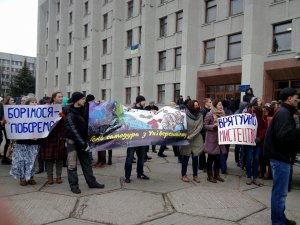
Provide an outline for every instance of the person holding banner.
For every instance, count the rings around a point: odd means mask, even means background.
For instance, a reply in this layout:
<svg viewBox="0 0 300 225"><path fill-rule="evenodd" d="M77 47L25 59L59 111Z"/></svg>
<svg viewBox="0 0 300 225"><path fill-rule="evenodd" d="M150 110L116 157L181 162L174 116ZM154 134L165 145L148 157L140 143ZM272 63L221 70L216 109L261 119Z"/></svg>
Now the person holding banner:
<svg viewBox="0 0 300 225"><path fill-rule="evenodd" d="M34 185L37 183L34 179L35 169L34 163L40 146L41 139L27 139L25 140L16 140L16 144L12 155L12 164L11 168L10 173L13 177L21 179L20 180L20 185L22 186L26 186L27 184ZM37 101L36 98L28 98L25 104L28 105L33 105L33 106L37 105Z"/></svg>
<svg viewBox="0 0 300 225"><path fill-rule="evenodd" d="M204 151L208 154L207 161L207 179L209 182L216 183L219 181L224 182L224 179L220 177L219 171L220 169L220 155L221 153L225 154L226 150L225 145L219 145L218 142L218 118L224 117L225 113L223 109L223 106L221 101L217 99L215 99L212 104L210 112L208 112L204 120L204 126L206 130L206 136L205 140Z"/></svg>
<svg viewBox="0 0 300 225"><path fill-rule="evenodd" d="M200 111L200 106L197 100L192 100L187 103L186 116L187 114L187 139L190 145L182 146L180 150L180 154L182 155L181 180L185 182L189 182L189 179L186 174L187 172L187 168L190 155L192 155L193 180L198 183L200 183L200 180L198 176L198 157L201 151L203 151L203 140L202 136L200 132L203 126L203 117Z"/></svg>
<svg viewBox="0 0 300 225"><path fill-rule="evenodd" d="M80 194L82 192L79 188L77 170L77 157L79 159L85 179L90 189L91 188L104 188L105 184L99 184L96 179L93 173L91 162L89 156L87 140L88 132L88 115L85 115L87 111L85 107L85 97L82 93L78 92L74 92L71 97L69 101L71 105L65 109L65 134L67 145L68 159L67 157L68 166L67 168L69 184L72 192L76 194Z"/></svg>

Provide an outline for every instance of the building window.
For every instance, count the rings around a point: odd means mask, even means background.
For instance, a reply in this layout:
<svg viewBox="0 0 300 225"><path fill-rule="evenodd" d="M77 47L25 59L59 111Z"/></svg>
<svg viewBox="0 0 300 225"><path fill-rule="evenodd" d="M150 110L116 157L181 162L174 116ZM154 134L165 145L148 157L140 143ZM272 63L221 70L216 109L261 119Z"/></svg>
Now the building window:
<svg viewBox="0 0 300 225"><path fill-rule="evenodd" d="M230 98L238 99L240 98L240 94L239 87L240 89L240 84L229 84L227 85L208 86L206 86L206 91L205 96L210 98L213 99L232 99Z"/></svg>
<svg viewBox="0 0 300 225"><path fill-rule="evenodd" d="M134 5L133 0L129 1L127 4L127 8L128 8L127 12L128 18L127 16L128 19L133 17L133 7L134 7L133 3Z"/></svg>
<svg viewBox="0 0 300 225"><path fill-rule="evenodd" d="M207 0L206 3L206 21L204 22L208 23L212 22L216 20L217 3L217 1L215 0Z"/></svg>
<svg viewBox="0 0 300 225"><path fill-rule="evenodd" d="M244 0L230 0L230 15L233 16L231 15L236 15L242 13L244 10Z"/></svg>
<svg viewBox="0 0 300 225"><path fill-rule="evenodd" d="M45 78L44 83L44 88L47 88L47 78Z"/></svg>
<svg viewBox="0 0 300 225"><path fill-rule="evenodd" d="M164 104L165 102L165 85L158 85L158 101L156 101L160 104Z"/></svg>
<svg viewBox="0 0 300 225"><path fill-rule="evenodd" d="M138 96L141 95L140 88L140 86L138 86L137 89L137 94Z"/></svg>
<svg viewBox="0 0 300 225"><path fill-rule="evenodd" d="M69 32L69 45L73 44L72 43L72 32Z"/></svg>
<svg viewBox="0 0 300 225"><path fill-rule="evenodd" d="M163 71L166 70L166 51L163 51L159 52L159 71Z"/></svg>
<svg viewBox="0 0 300 225"><path fill-rule="evenodd" d="M125 97L126 95L125 104L129 105L127 104L131 104L131 88L125 88Z"/></svg>
<svg viewBox="0 0 300 225"><path fill-rule="evenodd" d="M48 52L48 44L46 44L45 47L45 53L47 56Z"/></svg>
<svg viewBox="0 0 300 225"><path fill-rule="evenodd" d="M68 72L68 83L66 84L70 85L71 83L71 72Z"/></svg>
<svg viewBox="0 0 300 225"><path fill-rule="evenodd" d="M56 75L55 78L55 85L57 88L58 84L58 75Z"/></svg>
<svg viewBox="0 0 300 225"><path fill-rule="evenodd" d="M71 25L73 23L73 19L72 12L70 12L69 15L69 24Z"/></svg>
<svg viewBox="0 0 300 225"><path fill-rule="evenodd" d="M107 96L106 95L106 89L102 89L101 92L102 100L106 100Z"/></svg>
<svg viewBox="0 0 300 225"><path fill-rule="evenodd" d="M132 30L128 30L127 33L127 46L129 49L132 45L133 37L132 34L133 36L133 31Z"/></svg>
<svg viewBox="0 0 300 225"><path fill-rule="evenodd" d="M241 33L237 34L228 36L228 60L237 59L241 58Z"/></svg>
<svg viewBox="0 0 300 225"><path fill-rule="evenodd" d="M107 29L108 23L108 14L107 13L103 15L103 28L104 30Z"/></svg>
<svg viewBox="0 0 300 225"><path fill-rule="evenodd" d="M88 36L88 24L85 24L84 27L84 37L87 38Z"/></svg>
<svg viewBox="0 0 300 225"><path fill-rule="evenodd" d="M175 83L174 86L174 101L176 102L180 97L180 83Z"/></svg>
<svg viewBox="0 0 300 225"><path fill-rule="evenodd" d="M69 5L72 5L73 4L73 0L69 0Z"/></svg>
<svg viewBox="0 0 300 225"><path fill-rule="evenodd" d="M277 52L291 50L291 36L292 28L292 24L290 21L288 22L274 25L273 28L273 52Z"/></svg>
<svg viewBox="0 0 300 225"><path fill-rule="evenodd" d="M175 48L175 68L181 68L181 47L177 48Z"/></svg>
<svg viewBox="0 0 300 225"><path fill-rule="evenodd" d="M58 20L56 26L57 24L56 29L56 31L59 32L59 24L60 22Z"/></svg>
<svg viewBox="0 0 300 225"><path fill-rule="evenodd" d="M87 15L89 12L89 3L87 0L84 4L84 15Z"/></svg>
<svg viewBox="0 0 300 225"><path fill-rule="evenodd" d="M83 60L87 60L87 46L86 46L84 47L83 48Z"/></svg>
<svg viewBox="0 0 300 225"><path fill-rule="evenodd" d="M182 31L183 17L183 11L179 11L181 12L177 12L176 15L176 32L180 32Z"/></svg>
<svg viewBox="0 0 300 225"><path fill-rule="evenodd" d="M215 60L215 40L208 40L210 41L205 41L204 44L204 63L213 63Z"/></svg>
<svg viewBox="0 0 300 225"><path fill-rule="evenodd" d="M167 34L167 17L164 17L160 19L160 37L165 37Z"/></svg>
<svg viewBox="0 0 300 225"><path fill-rule="evenodd" d="M132 75L132 59L127 59L126 62L126 75L128 76Z"/></svg>
<svg viewBox="0 0 300 225"><path fill-rule="evenodd" d="M47 61L45 61L45 72L47 72Z"/></svg>
<svg viewBox="0 0 300 225"><path fill-rule="evenodd" d="M56 70L58 68L59 62L59 58L57 56L56 58Z"/></svg>
<svg viewBox="0 0 300 225"><path fill-rule="evenodd" d="M87 69L83 69L83 82L87 82Z"/></svg>
<svg viewBox="0 0 300 225"><path fill-rule="evenodd" d="M103 65L102 66L102 79L106 79L107 71L107 65L105 64Z"/></svg>
<svg viewBox="0 0 300 225"><path fill-rule="evenodd" d="M60 2L57 2L56 8L57 6L56 10L57 8L57 14L61 13L60 12Z"/></svg>
<svg viewBox="0 0 300 225"><path fill-rule="evenodd" d="M103 51L103 55L107 54L107 39L104 39L102 42Z"/></svg>
<svg viewBox="0 0 300 225"><path fill-rule="evenodd" d="M139 26L138 28L139 30L138 43L141 44L142 38L142 26Z"/></svg>
<svg viewBox="0 0 300 225"><path fill-rule="evenodd" d="M68 64L70 65L72 62L72 53L70 51L68 54Z"/></svg>
<svg viewBox="0 0 300 225"><path fill-rule="evenodd" d="M59 39L56 39L56 49L58 52L59 48Z"/></svg>
<svg viewBox="0 0 300 225"><path fill-rule="evenodd" d="M139 9L140 16L142 14L143 0L140 0Z"/></svg>
<svg viewBox="0 0 300 225"><path fill-rule="evenodd" d="M138 60L138 74L142 73L141 72L141 58L139 55Z"/></svg>

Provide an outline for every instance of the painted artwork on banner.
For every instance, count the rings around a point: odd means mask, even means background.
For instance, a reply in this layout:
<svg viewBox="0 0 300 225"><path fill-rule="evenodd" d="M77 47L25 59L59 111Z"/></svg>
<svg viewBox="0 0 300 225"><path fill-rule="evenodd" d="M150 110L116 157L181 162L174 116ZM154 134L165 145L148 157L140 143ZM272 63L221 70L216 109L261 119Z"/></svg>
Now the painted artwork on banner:
<svg viewBox="0 0 300 225"><path fill-rule="evenodd" d="M219 143L220 145L227 144L251 145L256 145L255 141L257 132L257 119L255 115L247 114L248 113L244 113L240 114L237 114L224 117L218 119L218 137Z"/></svg>
<svg viewBox="0 0 300 225"><path fill-rule="evenodd" d="M40 105L36 106L24 105L4 105L4 118L6 121L5 128L8 139L16 139L14 140L25 139L44 138L48 136L50 132L53 128L56 123L61 119L60 112L62 112L62 105Z"/></svg>
<svg viewBox="0 0 300 225"><path fill-rule="evenodd" d="M175 145L185 145L189 143L185 140L187 135L186 130L186 115L178 110L170 107L164 107L156 112L134 109L129 109L122 105L116 101L110 101L99 104L95 103L89 103L89 148L97 151L110 149L118 147L131 147L155 144L159 145L163 144L164 145L170 144Z"/></svg>

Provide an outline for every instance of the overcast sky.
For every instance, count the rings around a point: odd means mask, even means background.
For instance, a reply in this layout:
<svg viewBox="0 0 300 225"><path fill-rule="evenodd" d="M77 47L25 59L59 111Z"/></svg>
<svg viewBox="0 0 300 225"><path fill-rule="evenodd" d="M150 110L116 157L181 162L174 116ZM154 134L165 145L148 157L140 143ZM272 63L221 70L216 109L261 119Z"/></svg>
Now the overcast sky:
<svg viewBox="0 0 300 225"><path fill-rule="evenodd" d="M0 0L0 52L10 53L36 57L37 37L37 24L38 4L38 0Z"/></svg>

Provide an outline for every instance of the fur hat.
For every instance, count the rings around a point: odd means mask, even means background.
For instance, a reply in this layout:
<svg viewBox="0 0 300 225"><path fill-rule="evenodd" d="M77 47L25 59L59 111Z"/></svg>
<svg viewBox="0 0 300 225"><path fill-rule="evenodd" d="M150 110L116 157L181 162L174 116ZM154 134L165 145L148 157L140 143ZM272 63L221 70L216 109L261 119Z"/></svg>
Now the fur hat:
<svg viewBox="0 0 300 225"><path fill-rule="evenodd" d="M84 93L78 92L74 92L69 100L70 103L75 103L84 97L86 97L82 94Z"/></svg>
<svg viewBox="0 0 300 225"><path fill-rule="evenodd" d="M136 97L136 104L137 104L143 101L146 101L145 97L140 95Z"/></svg>
<svg viewBox="0 0 300 225"><path fill-rule="evenodd" d="M90 94L88 96L87 94L86 101L89 102L95 100L95 99L94 95Z"/></svg>

